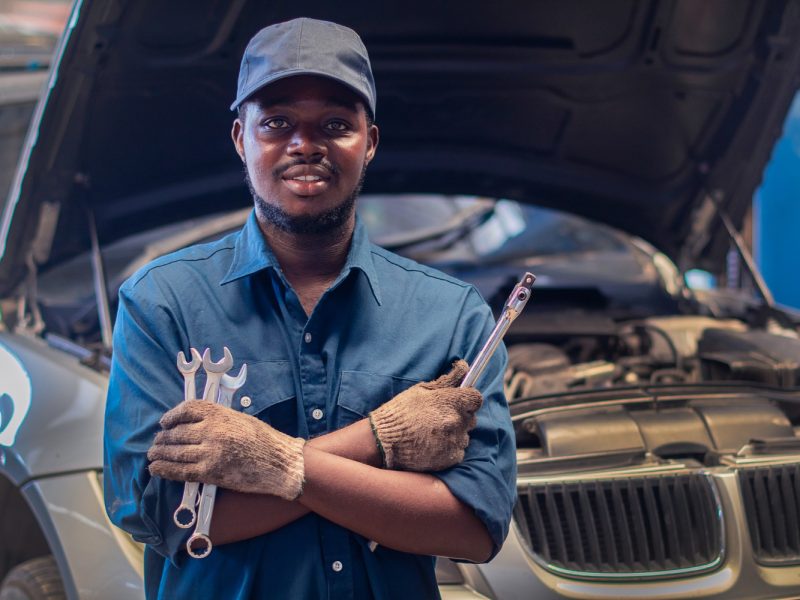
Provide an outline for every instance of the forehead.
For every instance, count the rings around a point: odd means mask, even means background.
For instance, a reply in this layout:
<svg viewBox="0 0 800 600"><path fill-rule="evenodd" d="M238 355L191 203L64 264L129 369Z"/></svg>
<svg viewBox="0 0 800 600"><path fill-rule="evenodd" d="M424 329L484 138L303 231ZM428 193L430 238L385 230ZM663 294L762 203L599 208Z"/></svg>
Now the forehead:
<svg viewBox="0 0 800 600"><path fill-rule="evenodd" d="M279 106L284 107L317 107L337 106L356 112L364 111L363 102L357 94L344 85L326 77L318 76L303 75L281 79L261 89L248 100L259 107L263 108Z"/></svg>

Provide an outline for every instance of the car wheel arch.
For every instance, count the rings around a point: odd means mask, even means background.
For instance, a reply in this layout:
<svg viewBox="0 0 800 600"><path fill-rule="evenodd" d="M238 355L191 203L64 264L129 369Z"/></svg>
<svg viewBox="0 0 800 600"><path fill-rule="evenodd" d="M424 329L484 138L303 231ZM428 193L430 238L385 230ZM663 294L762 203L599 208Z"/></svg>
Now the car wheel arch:
<svg viewBox="0 0 800 600"><path fill-rule="evenodd" d="M0 582L12 568L26 561L53 553L49 543L34 511L20 489L0 473L0 541Z"/></svg>

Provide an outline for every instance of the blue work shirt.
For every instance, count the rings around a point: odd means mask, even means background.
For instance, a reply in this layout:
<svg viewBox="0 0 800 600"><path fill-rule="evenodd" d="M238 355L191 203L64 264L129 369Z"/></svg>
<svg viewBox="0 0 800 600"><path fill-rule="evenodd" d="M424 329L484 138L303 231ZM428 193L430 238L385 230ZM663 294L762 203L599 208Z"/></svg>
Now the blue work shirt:
<svg viewBox="0 0 800 600"><path fill-rule="evenodd" d="M447 371L456 358L474 359L493 327L493 315L474 287L371 244L362 224L358 221L344 269L307 317L251 214L241 231L211 243L191 247L151 262L121 286L105 422L105 503L111 520L145 545L145 585L148 598L334 598L438 598L433 557L409 554L379 546L372 552L366 538L312 513L273 532L243 541L215 547L209 557L199 560L188 557L184 545L191 531L178 528L172 521L185 484L149 476L146 453L158 431L160 416L183 400L183 379L176 367L177 352L209 348L217 360L226 345L234 356L234 374L246 362L248 380L234 398L234 408L256 417L290 435L311 438L352 424L414 383L433 379ZM498 551L507 533L515 497L515 443L502 384L507 355L501 347L476 385L485 394L463 463L434 474L483 521ZM197 390L203 390L202 368L197 377Z"/></svg>

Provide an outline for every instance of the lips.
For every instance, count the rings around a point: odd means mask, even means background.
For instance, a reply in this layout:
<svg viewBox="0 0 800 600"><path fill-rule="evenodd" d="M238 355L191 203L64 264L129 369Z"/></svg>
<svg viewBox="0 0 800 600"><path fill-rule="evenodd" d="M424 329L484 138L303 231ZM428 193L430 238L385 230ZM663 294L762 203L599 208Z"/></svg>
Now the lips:
<svg viewBox="0 0 800 600"><path fill-rule="evenodd" d="M322 165L315 164L313 165L305 164L290 167L283 172L281 178L285 185L295 194L301 196L312 196L317 195L327 190L330 185L331 177L331 171Z"/></svg>

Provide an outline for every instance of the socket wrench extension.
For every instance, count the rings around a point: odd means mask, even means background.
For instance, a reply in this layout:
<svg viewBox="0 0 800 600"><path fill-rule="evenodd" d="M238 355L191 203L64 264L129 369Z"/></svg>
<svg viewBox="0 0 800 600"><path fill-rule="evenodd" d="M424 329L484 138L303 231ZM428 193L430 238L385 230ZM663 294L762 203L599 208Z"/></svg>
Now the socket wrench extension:
<svg viewBox="0 0 800 600"><path fill-rule="evenodd" d="M488 363L511 324L523 310L531 296L533 284L536 278L532 273L526 272L514 288L508 298L492 332L481 350L473 361L460 386L461 387L470 387L474 385L486 367Z"/></svg>

